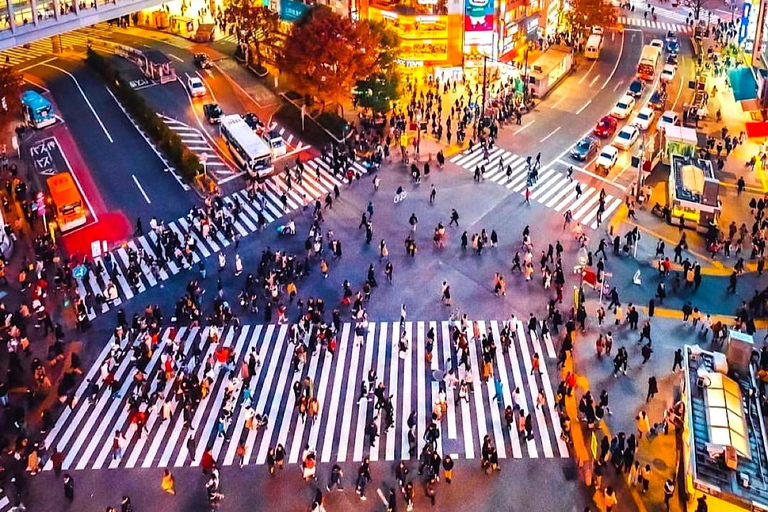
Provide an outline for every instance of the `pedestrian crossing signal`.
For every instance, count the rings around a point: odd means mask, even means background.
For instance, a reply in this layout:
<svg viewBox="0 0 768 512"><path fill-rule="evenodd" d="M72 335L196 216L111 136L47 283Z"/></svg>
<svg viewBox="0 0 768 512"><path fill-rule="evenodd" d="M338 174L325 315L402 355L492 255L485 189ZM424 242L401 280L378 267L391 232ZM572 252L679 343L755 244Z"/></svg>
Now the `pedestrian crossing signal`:
<svg viewBox="0 0 768 512"><path fill-rule="evenodd" d="M632 156L631 159L631 167L635 168L639 168L640 166L640 157L638 156Z"/></svg>

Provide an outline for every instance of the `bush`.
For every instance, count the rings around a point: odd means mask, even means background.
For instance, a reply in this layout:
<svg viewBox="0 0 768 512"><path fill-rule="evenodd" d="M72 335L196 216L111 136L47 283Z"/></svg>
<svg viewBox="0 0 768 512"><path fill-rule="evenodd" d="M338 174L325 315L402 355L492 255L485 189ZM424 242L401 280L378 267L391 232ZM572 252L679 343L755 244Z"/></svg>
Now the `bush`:
<svg viewBox="0 0 768 512"><path fill-rule="evenodd" d="M92 50L88 49L87 64L103 78L130 115L156 144L183 178L188 182L193 184L195 177L203 172L203 168L197 156L186 148L178 135L169 128L165 123L137 92L127 83L105 58Z"/></svg>
<svg viewBox="0 0 768 512"><path fill-rule="evenodd" d="M342 118L336 114L331 112L322 112L316 119L318 123L338 138L341 139L348 133L348 123Z"/></svg>

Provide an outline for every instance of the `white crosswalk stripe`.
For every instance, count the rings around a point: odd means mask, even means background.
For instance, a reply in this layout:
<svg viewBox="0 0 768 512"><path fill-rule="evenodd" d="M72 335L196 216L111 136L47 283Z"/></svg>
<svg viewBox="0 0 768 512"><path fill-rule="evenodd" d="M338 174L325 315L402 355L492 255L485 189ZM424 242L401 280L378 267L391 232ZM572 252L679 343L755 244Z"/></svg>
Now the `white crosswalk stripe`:
<svg viewBox="0 0 768 512"><path fill-rule="evenodd" d="M182 122L167 116L162 115L160 116L168 127L173 131L178 134L183 144L199 158L204 156L206 171L215 175L221 179L243 173L239 169L235 170L227 163L220 158L217 153L203 133L198 129Z"/></svg>
<svg viewBox="0 0 768 512"><path fill-rule="evenodd" d="M693 33L693 27L683 24L655 21L636 18L620 17L618 19L618 23L624 25L636 26L653 29L676 32L676 33L689 34Z"/></svg>
<svg viewBox="0 0 768 512"><path fill-rule="evenodd" d="M551 381L544 363L539 374L532 372L531 355L554 356L549 338L544 353L540 340L515 319L510 347L505 351L500 344L503 321L476 321L477 332L492 337L496 346L491 379L481 379L484 340L474 339L469 328L468 344L475 388L466 399L458 399L458 390L441 377L458 358L452 339L454 326L449 322L406 322L404 329L411 342L404 355L395 349L401 330L399 322L372 322L359 343L354 336L355 325L344 323L338 337L338 348L334 356L323 349L316 350L296 372L291 372L293 348L286 325L263 325L226 328L215 337L211 328L163 329L144 369L150 393L159 392L157 401L148 408L144 400L137 408L130 405L140 392L131 347L145 340L122 340L122 354L111 350L112 338L76 391L75 408L65 409L44 441L65 455L63 469L133 468L198 466L205 451L210 450L220 465L229 466L240 462L235 455L238 443L245 443L245 464L265 464L268 449L279 443L286 447L288 463L295 464L307 443L322 462L360 461L369 454L372 460L391 461L410 458L406 420L414 410L417 418L417 439L423 439L441 392L446 394L447 409L437 424L440 432L437 451L465 459L478 458L486 434L492 438L501 458L563 458L569 455L568 445L563 441ZM379 440L373 448L363 434L375 415L373 395L360 399L360 383L374 367L388 394L393 394L394 423L388 431L382 425ZM186 417L177 393L176 372L182 370L210 384ZM504 411L517 388L520 392L522 410L532 415L532 435L519 437L515 424L507 426ZM319 401L318 418L301 418L292 384L310 377L313 396ZM250 430L246 423L246 387L255 413L268 415L268 425ZM249 380L240 380L240 366L247 365L247 355L255 348L263 361ZM120 392L114 398L99 369L109 361ZM431 363L427 363L426 340L429 329L435 332ZM125 436L119 455L115 457L114 438L117 431ZM219 421L226 410L231 419L220 433ZM96 383L99 390L93 395L86 391L89 379ZM494 374L502 384L502 396L496 396ZM194 432L193 453L188 452L188 433ZM547 401L538 408L535 404L541 389ZM168 419L161 416L165 399L170 406ZM214 353L216 362L212 368L205 363ZM192 347L199 348L200 357L194 361ZM171 347L179 346L175 359ZM239 377L230 382L230 373ZM44 470L53 469L49 461Z"/></svg>
<svg viewBox="0 0 768 512"><path fill-rule="evenodd" d="M597 214L600 207L600 198L601 190L576 181L570 181L565 173L566 169L558 169L554 166L562 164L552 164L539 171L537 181L530 185L530 199L563 214L569 209L573 215L573 221L595 229L599 227L597 220ZM508 189L524 195L528 180L528 170L527 159L519 156L499 147L495 147L489 151L488 159L484 158L482 149L477 148L473 151L466 150L453 157L450 161L474 174L475 170L485 166L484 179L504 186ZM610 215L621 203L621 199L606 193L603 200L604 210L601 216L601 223L607 221ZM577 184L581 188L581 195L576 190Z"/></svg>
<svg viewBox="0 0 768 512"><path fill-rule="evenodd" d="M107 256L95 259L86 277L77 283L81 297L87 296L88 316L91 320L150 288L162 283L188 266L185 262L175 260L172 256L163 258L164 265L154 265L146 259L139 258L140 253L155 259L163 253L162 243L155 232L146 227L147 233L110 252ZM293 211L303 208L304 202L311 206L317 198L321 200L329 193L333 193L334 187L342 185L342 178L335 176L327 163L318 157L304 162L305 169L301 185L293 179L289 190L283 174L274 176L264 182L265 190L263 205L257 200L251 200L244 191L237 191L223 199L231 208L239 202L240 212L233 224L233 231L242 237L258 231L260 214L267 225ZM196 242L191 256L193 265L214 255L232 244L231 239L220 230L214 230L205 237L199 222L183 217L166 224L182 243L189 236ZM352 167L357 174L366 174L369 170L360 162L353 162ZM110 292L114 287L117 299L109 302ZM284 193L288 202L285 208L281 198Z"/></svg>

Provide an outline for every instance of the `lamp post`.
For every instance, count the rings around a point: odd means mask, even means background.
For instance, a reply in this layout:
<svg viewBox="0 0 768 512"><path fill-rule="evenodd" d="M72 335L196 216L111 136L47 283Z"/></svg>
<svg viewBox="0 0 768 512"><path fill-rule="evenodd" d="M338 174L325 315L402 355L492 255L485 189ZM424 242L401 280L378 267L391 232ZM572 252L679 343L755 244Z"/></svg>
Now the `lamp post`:
<svg viewBox="0 0 768 512"><path fill-rule="evenodd" d="M523 82L523 106L527 105L528 90L529 82L528 72L528 68L529 46L530 48L529 42L526 42L524 52L525 68Z"/></svg>
<svg viewBox="0 0 768 512"><path fill-rule="evenodd" d="M645 135L643 135L641 139L641 143L639 147L639 159L637 179L636 194L635 193L636 199L638 201L641 194L641 185L643 168L644 162L645 140Z"/></svg>
<svg viewBox="0 0 768 512"><path fill-rule="evenodd" d="M483 55L483 74L482 93L480 117L482 118L484 116L486 100L487 80L487 59L488 59L487 55Z"/></svg>

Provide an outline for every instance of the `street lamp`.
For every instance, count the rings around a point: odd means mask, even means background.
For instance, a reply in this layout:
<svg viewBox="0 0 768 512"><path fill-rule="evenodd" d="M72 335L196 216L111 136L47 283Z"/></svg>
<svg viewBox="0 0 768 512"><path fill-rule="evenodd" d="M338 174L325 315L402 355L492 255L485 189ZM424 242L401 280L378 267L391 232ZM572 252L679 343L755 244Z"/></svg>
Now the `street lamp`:
<svg viewBox="0 0 768 512"><path fill-rule="evenodd" d="M528 61L530 44L527 40L526 42L524 50L525 67L523 87L523 105L526 106L527 104L528 88L529 84L528 69Z"/></svg>
<svg viewBox="0 0 768 512"><path fill-rule="evenodd" d="M481 110L480 115L481 119L484 116L486 99L487 77L487 59L488 59L487 55L483 55L483 76L482 91Z"/></svg>

